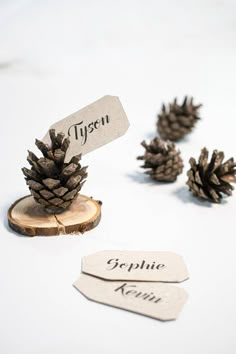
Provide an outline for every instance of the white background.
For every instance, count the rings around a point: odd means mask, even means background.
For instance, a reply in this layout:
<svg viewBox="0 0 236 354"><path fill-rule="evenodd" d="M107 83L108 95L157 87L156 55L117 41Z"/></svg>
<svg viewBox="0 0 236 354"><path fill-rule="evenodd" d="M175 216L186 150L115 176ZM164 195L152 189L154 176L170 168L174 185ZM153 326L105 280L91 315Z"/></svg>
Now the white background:
<svg viewBox="0 0 236 354"><path fill-rule="evenodd" d="M55 0L50 1L0 0L0 135L1 166L0 285L0 354L111 354L174 354L232 354L236 352L235 322L236 315L235 258L236 237L235 232L236 194L220 205L211 205L193 198L185 185L189 156L197 157L204 145L211 151L216 148L225 151L226 157L236 156L235 142L236 114L236 2L215 0L147 1L87 1ZM6 218L7 209L12 202L28 193L21 170L22 166L28 166L26 159L27 149L34 149L34 137L42 138L51 124L106 94L119 95L132 125L125 136L85 156L83 162L89 165L89 177L82 192L103 201L101 224L94 230L82 236L39 237L33 238L18 236L8 228ZM189 269L190 279L180 285L188 291L189 299L177 321L164 323L148 318L88 301L71 286L79 275L82 256L104 249L168 250L182 254ZM143 153L140 141L155 136L155 117L163 101L168 102L176 96L182 99L184 94L194 95L196 101L204 104L201 120L192 134L178 144L185 162L184 172L174 184L155 184L143 175L135 156Z"/></svg>

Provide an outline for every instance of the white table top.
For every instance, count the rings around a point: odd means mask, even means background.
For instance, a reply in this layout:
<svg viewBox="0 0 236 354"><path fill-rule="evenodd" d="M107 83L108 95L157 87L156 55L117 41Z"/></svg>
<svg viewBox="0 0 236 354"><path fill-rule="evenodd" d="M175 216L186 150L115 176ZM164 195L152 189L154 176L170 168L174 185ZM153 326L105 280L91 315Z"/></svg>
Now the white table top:
<svg viewBox="0 0 236 354"><path fill-rule="evenodd" d="M234 225L236 202L236 194L221 205L202 203L190 195L185 184L189 157L198 157L201 148L225 150L226 158L236 157L235 141L236 115L236 32L235 19L236 3L232 1L112 1L34 1L12 0L0 2L0 60L1 160L0 289L0 350L2 354L91 354L96 353L111 354L200 354L233 354L236 350L235 323L236 314L235 257L236 238ZM83 157L84 164L89 164L89 178L83 189L83 193L103 201L103 215L101 225L83 236L38 237L32 238L18 236L7 228L6 214L9 205L18 198L28 193L20 167L28 165L26 159L27 149L34 149L34 138L41 138L51 124L106 94L119 96L131 123L130 129L125 136ZM165 323L89 301L73 288L72 284L80 274L82 256L104 249L166 250L182 254L187 264L191 278L180 285L188 291L189 299L177 321ZM181 98L186 94L194 95L196 102L203 102L202 118L194 132L179 144L185 163L184 172L174 184L155 184L143 175L136 157L143 152L140 142L155 135L155 117L163 101L167 102L177 96Z"/></svg>

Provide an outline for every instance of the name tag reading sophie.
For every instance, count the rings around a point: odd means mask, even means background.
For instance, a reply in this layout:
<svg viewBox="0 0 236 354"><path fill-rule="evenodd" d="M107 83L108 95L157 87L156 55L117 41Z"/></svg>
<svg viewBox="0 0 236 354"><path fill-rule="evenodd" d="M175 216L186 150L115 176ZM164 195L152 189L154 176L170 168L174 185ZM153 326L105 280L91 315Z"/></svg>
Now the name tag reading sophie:
<svg viewBox="0 0 236 354"><path fill-rule="evenodd" d="M159 252L121 251L102 251L82 258L82 272L105 279L112 280L122 280L145 281L177 282L181 282L189 278L188 272L185 264L181 256L171 252Z"/></svg>
<svg viewBox="0 0 236 354"><path fill-rule="evenodd" d="M85 154L102 146L125 134L129 126L129 121L118 97L107 95L91 104L63 119L57 122L50 127L56 129L56 132L61 132L70 138L70 145L67 151L66 162L67 162L74 156L80 153ZM49 134L47 133L43 140L44 143L49 144L50 142Z"/></svg>

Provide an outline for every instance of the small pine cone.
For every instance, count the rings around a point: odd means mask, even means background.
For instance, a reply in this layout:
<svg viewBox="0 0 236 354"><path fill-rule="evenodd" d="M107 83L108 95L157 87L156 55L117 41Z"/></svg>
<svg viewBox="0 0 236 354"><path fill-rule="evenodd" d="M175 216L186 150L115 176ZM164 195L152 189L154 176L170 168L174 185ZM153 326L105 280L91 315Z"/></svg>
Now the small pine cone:
<svg viewBox="0 0 236 354"><path fill-rule="evenodd" d="M82 168L79 162L81 159L81 154L74 156L67 164L65 161L66 152L70 143L69 138L64 138L64 133L55 134L55 130L51 129L49 132L51 141L51 147L36 139L35 143L44 156L39 158L33 153L29 151L27 159L31 166L31 169L25 168L22 169L24 175L28 186L32 195L36 201L45 207L45 210L51 213L58 213L62 212L70 206L72 202L77 196L83 185L87 176L86 167Z"/></svg>
<svg viewBox="0 0 236 354"><path fill-rule="evenodd" d="M183 163L182 159L180 155L180 151L176 150L174 143L170 142L164 142L158 138L154 138L149 145L144 141L140 144L146 149L144 156L140 156L136 159L140 160L144 160L144 164L141 168L147 168L146 173L150 175L154 179L158 181L167 182L171 182L175 181L178 175L182 173L183 167Z"/></svg>
<svg viewBox="0 0 236 354"><path fill-rule="evenodd" d="M189 187L189 189L194 195L212 202L219 203L223 197L222 194L231 195L234 188L229 182L236 182L236 163L233 158L230 159L223 163L224 157L224 153L214 150L211 159L208 163L208 150L205 148L203 148L200 155L198 162L193 158L189 160L191 167L187 173L188 179L187 184Z"/></svg>
<svg viewBox="0 0 236 354"><path fill-rule="evenodd" d="M200 119L198 111L202 104L194 105L193 102L193 98L188 98L187 95L184 99L182 104L180 106L177 102L177 99L175 98L173 103L170 103L168 108L163 104L161 113L158 115L157 128L159 134L162 139L166 140L177 141L183 137L187 134L191 132L196 122Z"/></svg>

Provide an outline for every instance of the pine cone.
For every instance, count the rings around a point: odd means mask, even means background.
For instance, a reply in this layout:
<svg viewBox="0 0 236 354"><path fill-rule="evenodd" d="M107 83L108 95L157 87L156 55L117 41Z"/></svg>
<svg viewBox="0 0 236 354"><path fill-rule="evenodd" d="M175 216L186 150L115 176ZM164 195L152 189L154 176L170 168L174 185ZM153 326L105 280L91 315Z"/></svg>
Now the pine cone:
<svg viewBox="0 0 236 354"><path fill-rule="evenodd" d="M29 151L27 159L31 166L31 169L25 168L21 169L26 177L26 182L35 200L44 206L47 211L53 213L60 213L70 206L73 200L77 197L77 193L81 190L84 180L87 176L86 167L81 168L80 162L81 154L73 157L68 164L64 162L65 156L70 143L69 138L64 138L64 133L55 134L55 130L51 129L49 132L51 141L51 147L36 139L35 143L36 145L42 153L44 157L39 158L33 153Z"/></svg>
<svg viewBox="0 0 236 354"><path fill-rule="evenodd" d="M236 163L233 158L230 159L223 163L224 153L214 150L211 159L208 164L208 150L205 148L203 148L197 164L195 159L191 157L190 162L191 167L187 174L188 178L187 185L189 186L189 190L196 196L209 200L209 201L219 203L223 197L222 194L231 195L234 188L229 182L236 182Z"/></svg>
<svg viewBox="0 0 236 354"><path fill-rule="evenodd" d="M171 182L175 181L178 175L182 172L183 168L183 163L182 159L180 155L180 151L176 150L174 143L170 142L164 142L158 138L154 138L148 146L144 140L141 144L146 150L144 156L140 156L136 159L144 160L144 165L140 167L149 169L145 172L148 174L154 179L158 181Z"/></svg>
<svg viewBox="0 0 236 354"><path fill-rule="evenodd" d="M163 140L167 139L172 141L176 141L180 139L187 134L191 132L195 124L200 118L198 115L198 111L202 104L196 105L193 104L193 98L189 98L186 96L183 101L182 105L178 105L176 97L174 100L174 102L169 104L168 110L164 104L163 104L161 113L158 115L157 128L158 132Z"/></svg>

